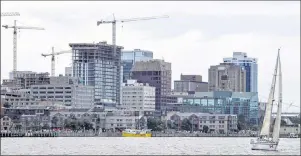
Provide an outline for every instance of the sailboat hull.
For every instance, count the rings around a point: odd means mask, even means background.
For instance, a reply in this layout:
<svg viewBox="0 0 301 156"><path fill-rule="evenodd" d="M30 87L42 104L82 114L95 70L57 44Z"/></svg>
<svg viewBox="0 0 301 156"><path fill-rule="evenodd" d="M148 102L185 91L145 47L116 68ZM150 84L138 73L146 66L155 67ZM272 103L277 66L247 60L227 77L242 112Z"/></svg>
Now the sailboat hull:
<svg viewBox="0 0 301 156"><path fill-rule="evenodd" d="M278 142L274 142L265 140L258 140L254 141L252 138L251 142L252 148L250 149L255 150L264 150L271 151L275 151L277 150Z"/></svg>

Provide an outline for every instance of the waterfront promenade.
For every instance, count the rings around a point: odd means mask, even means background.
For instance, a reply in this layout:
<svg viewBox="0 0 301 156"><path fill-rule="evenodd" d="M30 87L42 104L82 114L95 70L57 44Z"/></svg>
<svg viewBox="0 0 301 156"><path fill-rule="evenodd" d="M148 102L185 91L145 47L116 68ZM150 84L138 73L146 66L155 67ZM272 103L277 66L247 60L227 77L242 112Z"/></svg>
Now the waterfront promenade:
<svg viewBox="0 0 301 156"><path fill-rule="evenodd" d="M76 132L72 131L50 131L48 132L33 132L29 133L21 132L11 132L1 133L1 137L122 137L121 132L104 132L84 131L86 132L80 131ZM152 137L257 137L248 133L242 134L234 133L236 134L227 134L209 133L205 133L195 132L193 133L185 132L167 133L161 132L152 132ZM286 138L289 136L283 135L279 137Z"/></svg>

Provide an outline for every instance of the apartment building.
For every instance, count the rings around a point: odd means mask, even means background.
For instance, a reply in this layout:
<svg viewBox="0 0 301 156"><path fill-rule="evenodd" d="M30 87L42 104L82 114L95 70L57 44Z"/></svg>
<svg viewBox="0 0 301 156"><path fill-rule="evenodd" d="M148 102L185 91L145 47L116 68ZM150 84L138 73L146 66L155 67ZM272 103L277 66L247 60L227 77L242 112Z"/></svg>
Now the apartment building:
<svg viewBox="0 0 301 156"><path fill-rule="evenodd" d="M230 63L221 63L220 65L212 66L210 67L208 71L209 79L209 89L208 87L209 92L212 91L226 91L241 92L245 92L246 90L246 70L242 67L238 65Z"/></svg>
<svg viewBox="0 0 301 156"><path fill-rule="evenodd" d="M206 126L210 129L207 131L211 132L226 133L234 131L238 130L237 129L237 115L221 114L198 113L187 113L173 112L169 112L167 115L167 120L169 120L175 125L179 125L184 119L188 119L192 126L192 128L196 131L201 131L205 128L203 127Z"/></svg>
<svg viewBox="0 0 301 156"><path fill-rule="evenodd" d="M141 115L139 116L133 116L120 115L116 116L107 116L106 119L105 125L105 129L140 129L146 129L147 127L147 118Z"/></svg>
<svg viewBox="0 0 301 156"><path fill-rule="evenodd" d="M3 104L10 105L10 107L23 107L34 106L39 105L41 101L38 99L29 94L30 90L17 90L19 91L8 92L2 93L1 91L1 102L2 100Z"/></svg>
<svg viewBox="0 0 301 156"><path fill-rule="evenodd" d="M31 88L31 95L32 95L36 98L43 100L50 101L57 101L62 103L67 106L71 106L77 108L91 108L94 104L94 87L90 86L85 86L79 83L79 81L77 78L65 76L60 76L58 77L50 77L50 84L46 85L32 85Z"/></svg>
<svg viewBox="0 0 301 156"><path fill-rule="evenodd" d="M149 84L137 83L137 80L127 80L127 83L124 83L122 87L122 101L121 108L123 109L137 111L155 111L155 87L149 86Z"/></svg>
<svg viewBox="0 0 301 156"><path fill-rule="evenodd" d="M179 80L175 80L174 83L174 91L177 92L192 92L190 91L197 92L207 92L208 90L208 82L203 82L202 80L202 76L200 75L182 75L181 73L181 79Z"/></svg>

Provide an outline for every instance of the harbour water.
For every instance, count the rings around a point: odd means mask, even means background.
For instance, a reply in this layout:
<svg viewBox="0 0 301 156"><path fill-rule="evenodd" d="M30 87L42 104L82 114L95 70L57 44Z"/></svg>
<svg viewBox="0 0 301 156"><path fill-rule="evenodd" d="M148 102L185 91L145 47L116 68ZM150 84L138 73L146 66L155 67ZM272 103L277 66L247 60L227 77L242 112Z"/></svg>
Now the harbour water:
<svg viewBox="0 0 301 156"><path fill-rule="evenodd" d="M278 147L278 151L257 151L251 150L250 141L251 137L164 137L142 138L103 137L64 137L42 138L34 138L36 137L28 138L23 137L21 138L1 138L1 155L160 155L158 154L165 155L300 155L300 138L281 138L280 143Z"/></svg>

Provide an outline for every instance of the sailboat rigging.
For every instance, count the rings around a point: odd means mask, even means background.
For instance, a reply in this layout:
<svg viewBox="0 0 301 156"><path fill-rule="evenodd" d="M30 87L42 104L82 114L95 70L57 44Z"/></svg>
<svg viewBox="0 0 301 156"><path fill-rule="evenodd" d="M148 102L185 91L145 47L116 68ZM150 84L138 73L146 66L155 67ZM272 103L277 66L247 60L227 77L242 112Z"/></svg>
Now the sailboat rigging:
<svg viewBox="0 0 301 156"><path fill-rule="evenodd" d="M282 75L280 57L280 49L278 49L278 53L277 57L276 66L274 70L274 73L272 81L268 102L266 106L266 112L265 110L264 120L261 129L259 138L256 140L251 139L252 149L253 150L276 150L279 142L279 136L281 120L282 104ZM275 123L273 127L273 131L272 135L270 134L271 128L271 124L272 114L273 104L275 100L274 98L276 82L276 78L278 70L279 67L279 73L278 75L279 79L278 102L277 113Z"/></svg>

